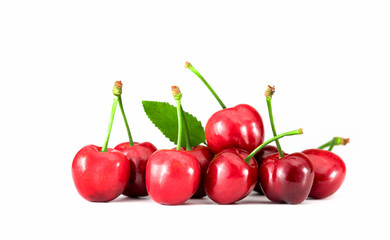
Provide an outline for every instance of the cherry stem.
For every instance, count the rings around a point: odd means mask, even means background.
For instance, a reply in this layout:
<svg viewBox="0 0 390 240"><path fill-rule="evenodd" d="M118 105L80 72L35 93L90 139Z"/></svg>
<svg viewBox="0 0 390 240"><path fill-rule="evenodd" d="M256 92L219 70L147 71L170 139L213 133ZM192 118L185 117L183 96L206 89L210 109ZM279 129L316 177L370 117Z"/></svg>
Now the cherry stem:
<svg viewBox="0 0 390 240"><path fill-rule="evenodd" d="M183 122L182 115L181 100L182 94L177 86L172 86L171 89L173 96L177 103L177 107L178 125L178 130L177 145L176 150L180 150L181 146L182 134L182 128Z"/></svg>
<svg viewBox="0 0 390 240"><path fill-rule="evenodd" d="M324 144L317 148L319 149L323 149L329 146L328 151L332 151L333 147L337 145L345 145L349 143L350 139L349 138L333 137L335 138L331 138L333 139Z"/></svg>
<svg viewBox="0 0 390 240"><path fill-rule="evenodd" d="M275 91L275 87L271 87L269 84L268 87L265 93L267 104L267 105L269 116L270 121L273 134L274 137L277 136L276 130L273 117L271 99L272 101L272 97ZM284 156L279 140L275 140L277 147L279 155L279 158L283 158Z"/></svg>
<svg viewBox="0 0 390 240"><path fill-rule="evenodd" d="M189 69L198 76L200 80L204 83L209 90L214 96L224 110L226 107L225 105L213 89L200 73L193 67L191 63L187 62L185 64L185 68L187 68Z"/></svg>
<svg viewBox="0 0 390 240"><path fill-rule="evenodd" d="M334 137L331 141L331 143L328 149L328 151L332 151L332 150L335 145L335 139Z"/></svg>
<svg viewBox="0 0 390 240"><path fill-rule="evenodd" d="M131 146L135 145L134 144L131 133L129 126L124 110L122 100L120 95L118 98L118 102L122 115L126 127L129 140L129 145Z"/></svg>
<svg viewBox="0 0 390 240"><path fill-rule="evenodd" d="M107 134L105 142L103 146L102 147L101 152L107 152L107 148L110 136L113 123L114 117L115 114L118 101L118 97L116 96L114 96L114 98L111 113L109 125Z"/></svg>
<svg viewBox="0 0 390 240"><path fill-rule="evenodd" d="M186 150L188 151L192 150L190 142L190 138L188 126L182 106L181 107L181 113L184 125L186 144Z"/></svg>
<svg viewBox="0 0 390 240"><path fill-rule="evenodd" d="M249 164L251 158L253 158L256 154L258 152L265 146L274 141L283 137L288 136L303 134L303 130L301 129L300 129L292 131L283 133L278 135L274 137L269 139L263 143L250 153L250 154L243 160Z"/></svg>
<svg viewBox="0 0 390 240"><path fill-rule="evenodd" d="M125 123L129 139L129 145L132 146L134 145L133 140L131 134L131 133L124 110L122 101L121 96L122 92L122 88L123 84L122 85L121 81L116 81L114 85L114 87L112 91L115 97L116 96L118 99L118 101L122 115L123 119Z"/></svg>

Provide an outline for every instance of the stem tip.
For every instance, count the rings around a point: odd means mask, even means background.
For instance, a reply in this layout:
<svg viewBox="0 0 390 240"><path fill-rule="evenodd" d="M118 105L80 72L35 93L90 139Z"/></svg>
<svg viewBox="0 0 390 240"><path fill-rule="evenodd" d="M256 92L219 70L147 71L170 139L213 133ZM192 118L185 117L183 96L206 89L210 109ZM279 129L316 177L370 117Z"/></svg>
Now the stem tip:
<svg viewBox="0 0 390 240"><path fill-rule="evenodd" d="M345 138L337 137L337 141L338 140L340 145L345 145L349 143L350 141L350 139L349 138Z"/></svg>
<svg viewBox="0 0 390 240"><path fill-rule="evenodd" d="M303 129L301 128L297 131L299 131L299 134L303 134Z"/></svg>
<svg viewBox="0 0 390 240"><path fill-rule="evenodd" d="M185 68L189 68L192 67L192 64L187 61L185 64Z"/></svg>
<svg viewBox="0 0 390 240"><path fill-rule="evenodd" d="M182 96L182 94L178 86L172 86L171 89L173 96L175 100L180 100Z"/></svg>
<svg viewBox="0 0 390 240"><path fill-rule="evenodd" d="M275 91L275 86L271 86L269 84L265 92L265 94L266 98L270 98L271 99Z"/></svg>
<svg viewBox="0 0 390 240"><path fill-rule="evenodd" d="M122 88L123 84L122 85L121 81L116 81L114 85L114 87L112 91L115 96L121 96L122 92Z"/></svg>

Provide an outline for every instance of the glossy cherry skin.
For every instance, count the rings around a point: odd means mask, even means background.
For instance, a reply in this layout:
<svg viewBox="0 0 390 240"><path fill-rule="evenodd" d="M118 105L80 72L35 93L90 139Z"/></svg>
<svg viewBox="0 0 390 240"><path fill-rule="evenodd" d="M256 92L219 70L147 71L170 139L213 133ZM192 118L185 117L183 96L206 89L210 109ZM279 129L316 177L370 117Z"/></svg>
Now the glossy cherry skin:
<svg viewBox="0 0 390 240"><path fill-rule="evenodd" d="M110 201L118 197L124 190L130 176L130 163L122 153L113 149L108 149L107 152L100 152L101 147L93 145L88 145L79 150L79 151L74 158L72 164L72 174L74 183L79 194L86 200L94 202L105 202Z"/></svg>
<svg viewBox="0 0 390 240"><path fill-rule="evenodd" d="M346 172L346 167L344 161L337 155L331 152L326 150L316 149L309 149L302 152L308 156L313 166L315 176L314 177L314 182L311 190L308 196L315 198L320 199L328 197L333 194L339 189L343 182L345 178Z"/></svg>
<svg viewBox="0 0 390 240"><path fill-rule="evenodd" d="M260 166L264 159L270 155L277 153L278 153L278 151L277 147L270 145L265 145L255 156L255 158L257 162L258 166ZM254 190L261 194L263 194L262 190L261 189L260 184L258 181L254 189ZM282 152L285 154L287 153Z"/></svg>
<svg viewBox="0 0 390 240"><path fill-rule="evenodd" d="M257 177L258 167L255 159L253 157L248 164L244 160L249 154L245 150L237 149L226 149L215 156L211 162L206 173L204 185L206 192L210 199L219 204L230 204L245 198L254 188L257 181Z"/></svg>
<svg viewBox="0 0 390 240"><path fill-rule="evenodd" d="M139 143L135 142L133 146L130 146L128 142L125 142L118 145L113 149L115 149L121 152L125 155L129 162L131 166L131 171L130 178L123 192L124 195L131 197L144 196L148 195L146 187L145 179L145 175L146 165L149 158L157 149L154 145L148 142Z"/></svg>
<svg viewBox="0 0 390 240"><path fill-rule="evenodd" d="M201 173L201 177L198 189L192 197L192 198L196 198L198 199L203 197L207 195L206 194L204 187L204 178L209 165L214 156L214 155L208 147L200 145L199 145L195 147L192 147L192 151L187 151L194 156L197 159L200 166ZM185 149L187 148L183 147L180 149L187 150Z"/></svg>
<svg viewBox="0 0 390 240"><path fill-rule="evenodd" d="M284 202L292 204L297 204L303 202L307 197L313 184L314 176L313 166L312 165L309 158L303 153L292 153L279 159L279 155L275 154L271 155L264 159L259 168L259 181L262 189L267 198L273 202L281 203Z"/></svg>
<svg viewBox="0 0 390 240"><path fill-rule="evenodd" d="M227 108L219 111L213 114L208 121L205 128L205 135L209 149L216 154L225 149L232 148L239 148L251 152L264 141L264 128L261 116L254 108L246 104L241 104L231 108Z"/></svg>
<svg viewBox="0 0 390 240"><path fill-rule="evenodd" d="M199 185L201 173L198 161L194 156L186 151L180 150L158 150L150 157L146 166L146 172L145 177L147 190L151 198L158 203L168 205L174 205L181 204L191 198L196 191Z"/></svg>

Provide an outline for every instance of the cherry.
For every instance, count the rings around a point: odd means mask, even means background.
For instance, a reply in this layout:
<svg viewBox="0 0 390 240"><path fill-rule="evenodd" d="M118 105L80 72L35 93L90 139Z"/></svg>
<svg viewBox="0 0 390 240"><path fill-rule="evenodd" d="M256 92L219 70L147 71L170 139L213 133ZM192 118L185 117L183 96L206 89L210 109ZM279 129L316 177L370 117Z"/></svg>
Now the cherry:
<svg viewBox="0 0 390 240"><path fill-rule="evenodd" d="M114 84L118 90L118 102L127 131L129 140L129 142L120 143L114 148L121 152L125 155L129 162L131 166L131 172L130 177L123 194L130 197L144 196L148 195L146 187L145 178L145 174L146 164L150 156L157 150L154 145L148 142L138 143L134 143L132 137L128 122L125 114L121 97L123 84L119 80Z"/></svg>
<svg viewBox="0 0 390 240"><path fill-rule="evenodd" d="M125 188L130 176L130 164L124 155L120 152L114 149L109 149L107 148L118 100L118 90L115 85L113 90L114 96L114 100L106 140L102 148L94 145L88 145L79 150L72 162L72 175L75 186L80 195L86 200L96 202L105 202L113 200L121 194Z"/></svg>
<svg viewBox="0 0 390 240"><path fill-rule="evenodd" d="M262 190L268 199L274 202L284 202L292 204L297 204L303 202L307 197L313 184L314 176L313 167L309 159L305 154L301 153L285 154L282 150L279 141L276 141L278 152L279 153L270 155L264 159L259 168L259 182ZM271 100L275 89L269 85L265 93L271 126L274 136L276 135L276 131L273 119Z"/></svg>
<svg viewBox="0 0 390 240"><path fill-rule="evenodd" d="M72 174L74 183L79 194L85 199L92 202L105 202L110 201L118 197L124 190L130 175L130 164L124 155L119 151L112 149L107 149L107 152L101 152L101 147L93 145L88 145L79 150L79 151L74 158L72 165Z"/></svg>
<svg viewBox="0 0 390 240"><path fill-rule="evenodd" d="M306 199L310 191L313 184L314 176L313 166L312 165L309 158L303 153L294 153L286 155L282 158L279 158L278 154L271 155L264 159L259 168L259 181L263 191L267 198L274 202L278 202L279 203L284 202L292 204L296 204L300 203Z"/></svg>
<svg viewBox="0 0 390 240"><path fill-rule="evenodd" d="M146 168L146 172L145 176L146 180L146 187L151 198L158 203L169 205L175 205L183 203L193 196L199 185L200 177L201 176L200 169L197 159L187 151L179 150L157 150L149 159Z"/></svg>
<svg viewBox="0 0 390 240"><path fill-rule="evenodd" d="M173 95L177 103L178 129L177 147L176 150L159 150L152 154L147 163L146 168L145 177L147 190L151 198L155 201L161 204L174 205L183 203L193 196L197 189L198 188L201 176L201 170L197 159L188 151L180 150L181 145L183 118L181 103L181 99L182 95L179 89L175 85L172 89Z"/></svg>
<svg viewBox="0 0 390 240"><path fill-rule="evenodd" d="M302 129L281 134L268 140L259 146L250 154L244 150L235 148L231 149L225 149L214 157L209 166L205 176L205 190L210 199L219 204L230 204L245 198L254 188L257 181L257 175L258 167L256 161L253 157L262 148L269 143L284 136L302 134Z"/></svg>
<svg viewBox="0 0 390 240"><path fill-rule="evenodd" d="M209 119L205 128L205 135L209 148L215 153L221 152L222 150L230 148L239 148L251 152L264 141L264 126L260 115L254 108L246 104L241 104L231 108L227 108L214 113Z"/></svg>
<svg viewBox="0 0 390 240"><path fill-rule="evenodd" d="M115 149L121 152L125 155L129 162L131 166L131 172L130 177L123 194L130 197L143 196L149 195L146 188L145 175L146 165L149 158L157 149L154 145L148 142L138 143L134 141L134 145L129 145L129 142L125 142L117 145Z"/></svg>
<svg viewBox="0 0 390 240"><path fill-rule="evenodd" d="M187 152L194 156L197 160L199 164L201 172L201 177L198 189L192 197L192 198L196 198L198 199L203 197L206 196L205 188L204 187L204 178L209 165L214 156L214 155L208 147L200 145L197 145L199 146L188 148L192 150L188 151ZM182 146L181 150L186 150L187 148Z"/></svg>
<svg viewBox="0 0 390 240"><path fill-rule="evenodd" d="M249 152L253 151L256 147L262 143L264 139L264 128L261 116L254 108L246 104L240 104L231 108L227 108L212 88L199 72L188 62L186 62L185 67L189 69L198 76L218 101L223 109L213 114L208 121L205 128L205 134L208 146L215 154L220 152L225 149L234 148L238 148L243 149Z"/></svg>
<svg viewBox="0 0 390 240"><path fill-rule="evenodd" d="M328 144L332 146L328 150L316 149L310 149L303 151L309 158L313 166L315 176L314 177L314 182L311 190L309 196L314 198L321 199L328 197L335 193L339 189L343 182L345 178L346 172L346 167L344 161L337 155L331 152L333 146L341 144L346 145L350 140L336 137L332 140L333 143L327 143L320 147L321 148L326 147Z"/></svg>
<svg viewBox="0 0 390 240"><path fill-rule="evenodd" d="M221 204L229 204L240 200L246 197L253 189L257 181L257 175L258 167L254 158L251 158L249 164L243 160L250 154L244 150L234 148L232 149L225 149L214 157L207 170L204 185L208 196L215 202Z"/></svg>
<svg viewBox="0 0 390 240"><path fill-rule="evenodd" d="M192 198L201 198L207 195L204 186L204 180L209 164L213 158L215 156L214 155L208 147L199 145L200 146L193 147L191 151L187 151L191 154L196 158L200 166L201 173L201 177L198 188L194 195L193 194Z"/></svg>
<svg viewBox="0 0 390 240"><path fill-rule="evenodd" d="M255 158L257 162L258 166L260 166L264 159L269 156L273 154L278 153L278 148L274 146L271 145L267 145L261 149L255 156ZM258 181L254 189L254 190L261 194L263 194L261 187L259 182Z"/></svg>

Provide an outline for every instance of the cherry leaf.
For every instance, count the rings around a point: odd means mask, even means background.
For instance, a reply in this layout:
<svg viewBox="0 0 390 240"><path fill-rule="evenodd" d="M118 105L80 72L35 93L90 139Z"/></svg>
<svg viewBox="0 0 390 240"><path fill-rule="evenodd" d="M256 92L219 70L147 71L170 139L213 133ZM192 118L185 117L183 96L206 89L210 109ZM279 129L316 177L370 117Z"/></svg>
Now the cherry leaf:
<svg viewBox="0 0 390 240"><path fill-rule="evenodd" d="M166 137L175 144L177 144L178 130L178 120L176 107L166 102L148 101L142 101L143 107L146 114L151 121L163 134ZM204 129L200 121L194 116L188 112L184 111L184 116L187 123L190 137L190 146L194 147L201 143L205 143L205 134ZM186 146L186 142L184 126L183 125L182 147Z"/></svg>

